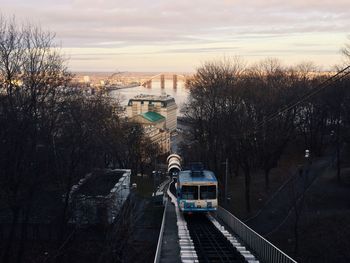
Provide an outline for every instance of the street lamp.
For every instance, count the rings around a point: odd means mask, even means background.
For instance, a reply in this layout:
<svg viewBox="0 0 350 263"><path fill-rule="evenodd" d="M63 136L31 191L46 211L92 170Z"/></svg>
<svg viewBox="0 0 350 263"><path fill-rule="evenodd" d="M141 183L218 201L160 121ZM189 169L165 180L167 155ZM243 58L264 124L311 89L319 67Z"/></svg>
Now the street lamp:
<svg viewBox="0 0 350 263"><path fill-rule="evenodd" d="M156 190L155 181L156 171L152 171L153 183L153 195L155 198Z"/></svg>
<svg viewBox="0 0 350 263"><path fill-rule="evenodd" d="M161 171L158 171L154 170L153 172L152 170L153 182L153 193L154 191L153 195L156 196L157 189L157 185L159 182L160 177L161 175Z"/></svg>
<svg viewBox="0 0 350 263"><path fill-rule="evenodd" d="M228 158L226 158L225 162L223 162L221 163L225 165L225 173L224 188L224 202L226 205L227 201L227 188L228 172Z"/></svg>
<svg viewBox="0 0 350 263"><path fill-rule="evenodd" d="M305 151L305 157L307 160L310 156L310 152L307 148Z"/></svg>
<svg viewBox="0 0 350 263"><path fill-rule="evenodd" d="M305 175L304 178L305 176L304 180L307 180L309 170L310 162L310 150L306 149L305 152L305 156L304 154L305 160L305 170L304 168L305 172L304 170Z"/></svg>

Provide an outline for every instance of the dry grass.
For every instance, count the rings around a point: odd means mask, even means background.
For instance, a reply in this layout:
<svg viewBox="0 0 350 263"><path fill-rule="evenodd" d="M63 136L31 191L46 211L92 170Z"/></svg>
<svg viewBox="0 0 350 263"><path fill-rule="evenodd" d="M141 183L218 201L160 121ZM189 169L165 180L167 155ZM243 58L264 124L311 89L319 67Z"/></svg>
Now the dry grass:
<svg viewBox="0 0 350 263"><path fill-rule="evenodd" d="M251 192L251 213L246 212L246 207L244 189L244 176L242 172L238 177L230 177L228 181L229 188L228 192L231 196L231 201L225 207L239 217L239 218L246 219L256 214L264 205L269 198L290 178L294 175L297 169L296 167L304 162L303 157L292 153L288 153L283 155L276 168L272 169L270 173L270 187L267 191L265 188L265 181L263 171L257 171L252 173Z"/></svg>
<svg viewBox="0 0 350 263"><path fill-rule="evenodd" d="M300 262L350 262L350 199L350 168L345 168L342 174L342 182L340 185L336 179L336 171L332 169L325 170L323 174L316 180L306 194L299 223L299 249L296 255L294 249L295 240L293 230L295 223L293 214L280 228L268 238L284 251L291 255Z"/></svg>
<svg viewBox="0 0 350 263"><path fill-rule="evenodd" d="M294 250L295 242L294 232L295 219L293 210L288 218L277 230L270 234L267 238L279 248L294 258L299 262L350 262L350 160L350 152L344 152L342 165L341 184L337 181L335 168L331 167L323 171L313 183L306 193L303 202L299 224L299 248L296 254ZM251 205L252 209L251 213L247 213L245 208L244 187L244 177L242 173L239 177L230 178L229 183L232 200L226 207L239 217L243 219L246 219L255 214L261 209L269 198L297 171L297 167L304 162L302 155L291 154L298 151L290 149L288 154L284 155L276 168L272 170L270 179L271 183L269 191L265 191L265 187L264 177L262 172L257 172L252 175L251 194Z"/></svg>

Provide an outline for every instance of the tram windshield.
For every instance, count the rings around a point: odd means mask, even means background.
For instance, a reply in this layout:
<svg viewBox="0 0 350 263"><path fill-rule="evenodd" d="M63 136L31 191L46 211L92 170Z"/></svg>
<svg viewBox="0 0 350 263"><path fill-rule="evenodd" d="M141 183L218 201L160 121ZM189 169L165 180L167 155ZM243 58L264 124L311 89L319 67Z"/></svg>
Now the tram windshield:
<svg viewBox="0 0 350 263"><path fill-rule="evenodd" d="M198 186L182 186L181 191L182 195L181 196L182 199L193 200L197 200L198 198Z"/></svg>
<svg viewBox="0 0 350 263"><path fill-rule="evenodd" d="M216 199L216 186L214 185L212 186L200 186L200 199Z"/></svg>

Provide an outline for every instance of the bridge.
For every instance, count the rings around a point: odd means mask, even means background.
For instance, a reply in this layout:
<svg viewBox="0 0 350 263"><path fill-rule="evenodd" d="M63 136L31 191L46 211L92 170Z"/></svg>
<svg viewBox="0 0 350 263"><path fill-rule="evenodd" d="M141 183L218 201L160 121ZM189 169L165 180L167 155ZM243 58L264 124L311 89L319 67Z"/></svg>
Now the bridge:
<svg viewBox="0 0 350 263"><path fill-rule="evenodd" d="M173 89L177 89L177 83L179 79L184 80L182 81L186 82L186 76L181 74L162 73L155 75L145 80L141 81L141 86L143 86L147 88L152 88L152 80L159 79L160 79L161 89L164 89L165 87L165 80L168 79L172 79L173 83Z"/></svg>

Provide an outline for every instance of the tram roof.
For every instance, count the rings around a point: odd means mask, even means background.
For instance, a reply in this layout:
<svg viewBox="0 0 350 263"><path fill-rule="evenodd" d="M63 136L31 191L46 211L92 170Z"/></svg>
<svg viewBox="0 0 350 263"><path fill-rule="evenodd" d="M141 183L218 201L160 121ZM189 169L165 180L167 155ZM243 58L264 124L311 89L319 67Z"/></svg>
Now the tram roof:
<svg viewBox="0 0 350 263"><path fill-rule="evenodd" d="M207 170L203 170L201 176L193 176L191 170L187 170L183 171L180 171L178 178L178 180L180 183L191 182L206 182L204 181L213 182L217 182L217 180L214 173L211 171Z"/></svg>

